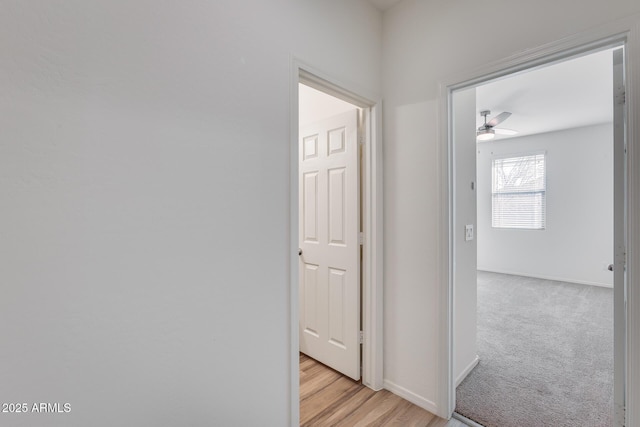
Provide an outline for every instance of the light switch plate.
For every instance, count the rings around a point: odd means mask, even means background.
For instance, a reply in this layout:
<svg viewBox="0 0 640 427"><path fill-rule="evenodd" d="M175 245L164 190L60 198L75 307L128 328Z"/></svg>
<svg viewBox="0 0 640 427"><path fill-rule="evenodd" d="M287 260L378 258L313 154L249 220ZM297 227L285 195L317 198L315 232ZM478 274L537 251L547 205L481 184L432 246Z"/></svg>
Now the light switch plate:
<svg viewBox="0 0 640 427"><path fill-rule="evenodd" d="M465 228L465 241L470 241L474 239L474 229L473 225L466 225Z"/></svg>

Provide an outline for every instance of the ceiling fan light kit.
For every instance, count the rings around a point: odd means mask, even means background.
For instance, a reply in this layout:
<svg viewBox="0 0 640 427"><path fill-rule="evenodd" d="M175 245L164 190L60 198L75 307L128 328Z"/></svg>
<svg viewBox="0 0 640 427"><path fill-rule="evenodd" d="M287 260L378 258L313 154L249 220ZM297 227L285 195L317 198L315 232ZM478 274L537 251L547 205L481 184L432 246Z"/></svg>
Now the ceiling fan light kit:
<svg viewBox="0 0 640 427"><path fill-rule="evenodd" d="M484 110L479 113L484 119L484 125L480 126L477 130L477 141L486 141L490 140L494 138L497 130L499 134L509 135L513 135L517 133L516 131L505 129L494 129L494 127L505 120L510 117L512 113L508 112L504 112L496 116L487 123L487 116L491 113L490 110Z"/></svg>
<svg viewBox="0 0 640 427"><path fill-rule="evenodd" d="M485 129L481 130L477 130L477 140L480 141L485 141L493 139L495 136L495 131L492 129Z"/></svg>

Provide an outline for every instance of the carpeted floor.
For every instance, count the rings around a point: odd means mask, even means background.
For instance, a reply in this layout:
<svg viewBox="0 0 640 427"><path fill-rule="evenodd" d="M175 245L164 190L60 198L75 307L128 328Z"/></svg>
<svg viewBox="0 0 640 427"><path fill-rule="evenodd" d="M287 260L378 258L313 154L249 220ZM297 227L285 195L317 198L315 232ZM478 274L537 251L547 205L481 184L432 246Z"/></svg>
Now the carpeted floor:
<svg viewBox="0 0 640 427"><path fill-rule="evenodd" d="M458 387L456 412L485 426L492 427L564 426L601 427L612 425L613 389L613 296L612 289L478 271L478 354L481 362Z"/></svg>

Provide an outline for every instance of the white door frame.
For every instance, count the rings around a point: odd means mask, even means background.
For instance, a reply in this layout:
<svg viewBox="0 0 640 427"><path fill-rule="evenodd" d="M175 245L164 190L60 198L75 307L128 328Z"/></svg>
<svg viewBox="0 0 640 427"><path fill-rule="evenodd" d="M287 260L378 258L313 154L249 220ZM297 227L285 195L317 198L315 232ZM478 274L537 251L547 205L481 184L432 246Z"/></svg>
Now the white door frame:
<svg viewBox="0 0 640 427"><path fill-rule="evenodd" d="M383 240L382 223L383 219L382 178L381 102L377 96L363 95L361 90L339 82L296 58L292 58L291 64L290 87L290 216L289 256L290 310L289 316L290 336L290 351L289 355L290 373L291 408L290 426L299 426L299 323L298 234L298 157L299 107L298 84L302 83L362 108L364 112L364 134L362 167L362 186L361 190L363 231L364 235L362 269L362 321L363 335L362 358L362 383L373 390L383 389L382 302L383 258Z"/></svg>
<svg viewBox="0 0 640 427"><path fill-rule="evenodd" d="M439 382L441 409L438 415L449 418L455 409L454 346L454 316L453 283L454 247L453 235L454 211L452 118L452 91L475 85L518 72L559 61L603 48L624 45L625 50L626 104L626 141L627 145L625 194L627 259L625 288L627 300L626 328L614 332L625 334L626 348L622 350L625 355L625 381L626 425L640 425L640 102L640 16L631 16L565 39L526 51L441 83L440 88L439 156L441 188L440 203L440 249L439 275L442 288L440 305L443 309L441 314L440 355L442 366Z"/></svg>

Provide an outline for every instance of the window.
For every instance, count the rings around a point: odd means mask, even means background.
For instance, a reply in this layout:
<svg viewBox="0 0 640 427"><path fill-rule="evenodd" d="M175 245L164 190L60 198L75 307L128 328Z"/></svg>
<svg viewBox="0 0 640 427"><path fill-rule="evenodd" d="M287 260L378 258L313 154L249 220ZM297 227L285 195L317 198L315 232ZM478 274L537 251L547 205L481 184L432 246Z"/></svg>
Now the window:
<svg viewBox="0 0 640 427"><path fill-rule="evenodd" d="M545 229L546 205L546 164L545 153L538 153L524 156L492 159L492 227L497 228L538 229Z"/></svg>

